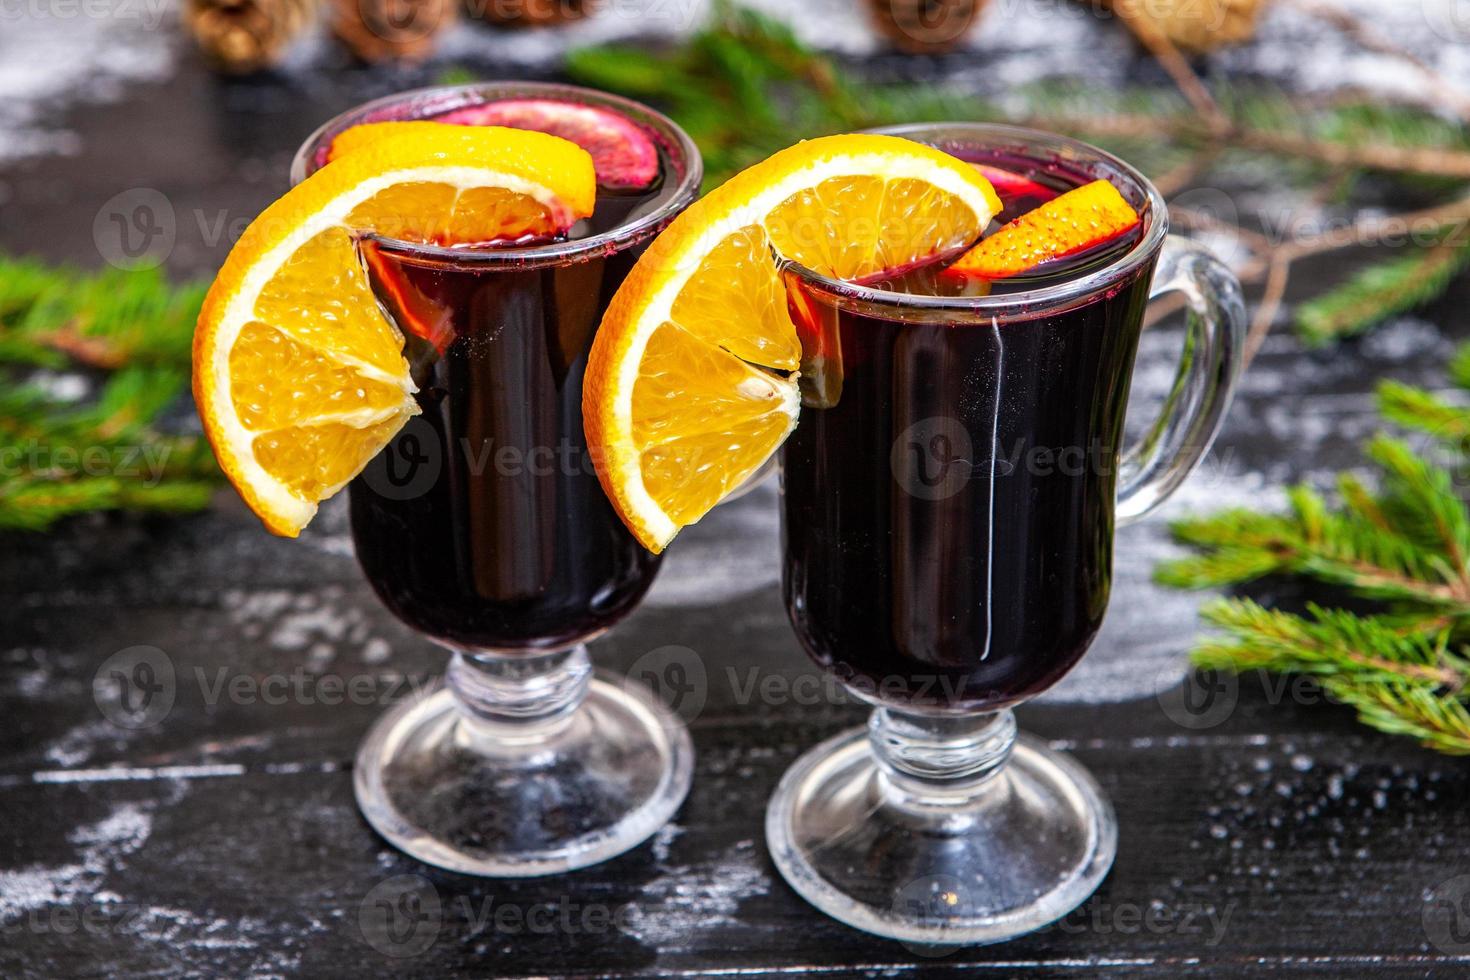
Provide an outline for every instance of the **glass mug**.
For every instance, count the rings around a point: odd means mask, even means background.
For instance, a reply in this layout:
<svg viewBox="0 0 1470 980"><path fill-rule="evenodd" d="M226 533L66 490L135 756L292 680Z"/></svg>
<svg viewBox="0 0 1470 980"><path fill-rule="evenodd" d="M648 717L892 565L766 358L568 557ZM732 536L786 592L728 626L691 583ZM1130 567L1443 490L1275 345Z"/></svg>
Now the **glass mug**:
<svg viewBox="0 0 1470 980"><path fill-rule="evenodd" d="M786 773L767 808L766 833L775 864L794 889L824 913L864 931L920 944L965 945L1000 941L1037 929L1081 905L1108 872L1116 851L1116 818L1093 778L1074 761L1017 732L1011 708L1055 684L1079 660L1099 630L1110 595L1114 526L1141 518L1180 485L1210 447L1231 398L1240 365L1246 315L1238 281L1201 247L1168 234L1167 204L1144 176L1114 156L1070 139L1004 126L939 123L882 130L974 159L1027 160L1042 173L1061 167L1082 179L1109 178L1144 220L1135 244L1100 267L1030 290L982 296L915 295L837 281L793 265L783 274L806 348L823 352L822 370L805 376L800 423L781 451L783 589L790 620L808 655L874 708L868 726L836 736L806 753ZM1168 292L1183 296L1190 318L1179 376L1160 416L1137 447L1121 446L1131 377L1148 302Z"/></svg>
<svg viewBox="0 0 1470 980"><path fill-rule="evenodd" d="M666 117L630 100L571 86L531 83L488 83L417 90L369 103L327 122L299 151L291 173L297 182L323 164L333 137L357 123L427 118L476 104L507 99L552 99L609 109L641 127L660 151L661 177L637 192L598 187L597 212L565 240L504 248L458 249L367 237L360 246L373 291L403 329L421 411L348 488L356 556L376 593L397 618L452 652L444 684L429 696L403 702L378 719L359 750L354 771L355 793L365 818L386 840L424 862L464 873L506 877L551 874L604 861L642 842L671 818L690 788L693 752L686 728L650 691L633 681L595 677L584 646L632 610L652 583L660 561L637 543L608 502L591 466L582 426L581 391L588 350L608 301L654 236L695 199L702 163L692 140Z"/></svg>

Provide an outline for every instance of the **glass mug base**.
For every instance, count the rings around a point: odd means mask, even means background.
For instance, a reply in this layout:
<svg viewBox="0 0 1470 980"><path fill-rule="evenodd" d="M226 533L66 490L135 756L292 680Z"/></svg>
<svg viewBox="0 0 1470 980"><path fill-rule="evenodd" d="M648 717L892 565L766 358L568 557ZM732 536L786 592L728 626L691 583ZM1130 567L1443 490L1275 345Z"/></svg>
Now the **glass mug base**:
<svg viewBox="0 0 1470 980"><path fill-rule="evenodd" d="M879 759L869 730L855 729L828 740L803 755L785 774L767 808L766 833L770 852L784 879L809 903L839 921L869 933L925 947L956 947L1000 942L1030 933L1066 915L1087 900L1107 874L1116 855L1117 827L1112 809L1092 776L1076 762L1024 734L1009 749L1009 759L958 795L918 791L895 782ZM1001 724L1014 725L1005 712Z"/></svg>
<svg viewBox="0 0 1470 980"><path fill-rule="evenodd" d="M395 847L426 863L461 873L493 877L534 877L591 866L626 852L651 836L672 817L690 790L694 751L686 728L645 686L625 679L598 677L587 680L581 698L564 717L525 726L487 721L465 711L462 698L449 686L396 706L376 722L358 751L353 782L359 807L372 827Z"/></svg>

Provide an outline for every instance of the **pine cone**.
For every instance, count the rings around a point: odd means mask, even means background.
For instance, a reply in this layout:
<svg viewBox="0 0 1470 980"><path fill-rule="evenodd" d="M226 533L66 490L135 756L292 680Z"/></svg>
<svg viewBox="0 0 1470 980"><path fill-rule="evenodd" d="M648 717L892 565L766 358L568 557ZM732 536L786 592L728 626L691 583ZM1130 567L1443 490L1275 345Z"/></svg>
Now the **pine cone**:
<svg viewBox="0 0 1470 980"><path fill-rule="evenodd" d="M331 28L337 38L359 58L370 63L395 59L420 60L431 53L439 33L456 21L458 14L457 0L332 0Z"/></svg>
<svg viewBox="0 0 1470 980"><path fill-rule="evenodd" d="M464 10L468 16L505 27L536 27L551 26L582 19L595 13L603 6L603 0L463 0Z"/></svg>
<svg viewBox="0 0 1470 980"><path fill-rule="evenodd" d="M1176 46L1189 52L1204 53L1219 47L1246 42L1254 36L1258 17L1265 4L1265 0L1102 0L1104 6L1114 10L1128 4L1137 16L1153 24Z"/></svg>
<svg viewBox="0 0 1470 980"><path fill-rule="evenodd" d="M868 0L872 17L879 31L902 51L915 54L942 53L958 46L977 20L987 0Z"/></svg>
<svg viewBox="0 0 1470 980"><path fill-rule="evenodd" d="M216 69L231 74L246 74L277 64L284 55L290 43L303 34L316 17L316 0L186 0L181 12L184 26L205 56Z"/></svg>

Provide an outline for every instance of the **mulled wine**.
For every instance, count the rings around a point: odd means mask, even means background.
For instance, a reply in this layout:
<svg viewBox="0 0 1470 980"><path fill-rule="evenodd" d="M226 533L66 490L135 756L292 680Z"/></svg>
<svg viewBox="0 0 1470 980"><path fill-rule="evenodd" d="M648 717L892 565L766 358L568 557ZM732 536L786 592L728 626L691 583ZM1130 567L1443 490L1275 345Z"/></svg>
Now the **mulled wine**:
<svg viewBox="0 0 1470 980"><path fill-rule="evenodd" d="M403 622L456 648L505 651L561 648L597 635L630 611L652 583L660 559L636 543L599 486L582 432L581 383L593 334L613 293L658 229L654 226L633 241L567 259L516 256L527 249L561 242L492 242L473 245L474 253L503 248L506 260L495 263L397 248L368 238L360 245L374 291L404 332L421 412L350 486L351 523L359 561L378 596ZM657 156L648 172L636 174L637 187L620 177L608 181L600 158L596 210L566 237L567 244L609 234L666 205L673 188L666 148L644 135ZM448 116L490 112L494 102Z"/></svg>
<svg viewBox="0 0 1470 980"><path fill-rule="evenodd" d="M888 305L845 302L840 287L788 274L792 313L807 352L801 421L782 451L785 604L798 635L811 657L859 693L885 703L969 711L1003 708L1047 689L1079 660L1101 625L1110 590L1117 465L1132 369L1154 266L1151 260L1106 291L1060 309L970 318L923 316L896 298ZM955 276L948 267L954 256L864 284L892 294L955 297L1019 294L1081 279L1137 246L1138 230L1092 250L1044 264L1030 274L994 281ZM990 172L1005 207L990 231L1093 178L1059 163L995 154L971 158Z"/></svg>
<svg viewBox="0 0 1470 980"><path fill-rule="evenodd" d="M582 381L594 335L613 294L652 239L695 199L702 174L697 148L677 126L645 105L563 84L499 82L422 89L361 106L325 124L296 156L296 180L383 140L454 139L422 121L543 131L580 145L591 161L543 140L541 145L576 163L586 189L589 166L597 185L592 213L556 238L533 238L519 232L555 227L522 201L507 197L502 239L405 241L363 233L355 242L372 290L401 332L419 411L349 486L351 528L358 558L374 590L398 619L453 650L442 685L427 696L402 700L372 726L357 755L352 778L361 813L384 838L421 861L463 873L500 877L538 876L584 867L623 853L659 830L686 797L692 776L692 743L680 719L638 681L595 676L585 643L631 611L651 583L659 563L624 527L597 480L582 427ZM480 177L496 188L493 167Z"/></svg>
<svg viewBox="0 0 1470 980"><path fill-rule="evenodd" d="M1002 941L1037 929L1080 905L1105 877L1117 850L1117 822L1094 778L1065 754L1018 732L1010 706L1047 688L1077 662L1099 629L1110 596L1114 526L1139 518L1170 496L1208 450L1238 377L1246 319L1238 281L1202 246L1168 235L1165 200L1134 167L1095 148L1047 133L984 124L942 123L889 130L987 167L1005 206L996 230L976 248L873 283L843 283L793 265L786 270L790 306L803 338L803 402L798 424L782 451L785 598L795 630L811 657L876 706L867 723L809 749L783 776L767 808L766 835L774 865L798 893L827 914L864 931L932 948ZM1192 315L1172 396L1137 446L1121 447L1133 362L1149 297L1178 292Z"/></svg>

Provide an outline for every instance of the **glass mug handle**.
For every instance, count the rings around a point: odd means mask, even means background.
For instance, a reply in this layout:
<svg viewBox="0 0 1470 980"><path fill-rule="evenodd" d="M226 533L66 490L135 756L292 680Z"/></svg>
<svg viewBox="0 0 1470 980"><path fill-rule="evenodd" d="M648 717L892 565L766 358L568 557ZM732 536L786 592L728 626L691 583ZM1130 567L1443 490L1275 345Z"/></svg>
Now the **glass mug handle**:
<svg viewBox="0 0 1470 980"><path fill-rule="evenodd" d="M1136 521L1164 502L1196 468L1215 439L1231 401L1242 369L1247 320L1241 285L1228 267L1203 246L1172 234L1165 241L1152 284L1150 302L1170 293L1180 293L1186 302L1188 322L1180 368L1160 414L1139 444L1122 451L1116 518L1121 526Z"/></svg>

